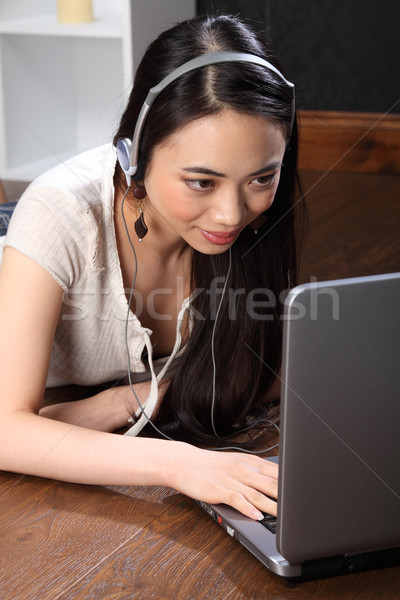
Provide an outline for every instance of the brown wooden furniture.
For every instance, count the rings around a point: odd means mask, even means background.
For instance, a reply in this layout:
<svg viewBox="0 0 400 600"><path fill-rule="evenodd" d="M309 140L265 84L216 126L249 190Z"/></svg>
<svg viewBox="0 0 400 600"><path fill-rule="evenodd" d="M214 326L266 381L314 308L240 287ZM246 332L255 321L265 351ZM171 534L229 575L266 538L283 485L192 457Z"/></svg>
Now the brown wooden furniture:
<svg viewBox="0 0 400 600"><path fill-rule="evenodd" d="M33 477L0 472L0 599L5 600L111 600L131 598L165 600L241 599L318 600L394 600L400 597L400 567L390 568L296 584L288 583L272 574L248 552L210 520L194 502L170 489L155 488L97 487L64 483ZM302 281L308 281L312 275L322 279L400 270L400 177L388 176L305 173L306 195L309 207L310 229L301 275Z"/></svg>
<svg viewBox="0 0 400 600"><path fill-rule="evenodd" d="M7 202L8 200L6 195L4 187L1 180L0 181L0 204L8 203Z"/></svg>
<svg viewBox="0 0 400 600"><path fill-rule="evenodd" d="M400 175L400 114L388 112L384 114L325 111L299 111L300 135L301 142L299 159L302 169L316 169L322 171L328 171L374 173ZM392 108L398 105L398 100Z"/></svg>

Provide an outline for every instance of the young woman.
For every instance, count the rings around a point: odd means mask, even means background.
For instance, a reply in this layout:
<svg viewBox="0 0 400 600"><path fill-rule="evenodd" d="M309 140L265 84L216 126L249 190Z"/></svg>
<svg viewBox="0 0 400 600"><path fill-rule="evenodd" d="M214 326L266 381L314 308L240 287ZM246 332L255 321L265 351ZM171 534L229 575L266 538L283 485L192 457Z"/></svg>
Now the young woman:
<svg viewBox="0 0 400 600"><path fill-rule="evenodd" d="M136 74L133 90L113 143L87 152L37 178L19 201L4 242L4 254L0 274L0 375L2 383L0 410L0 469L89 484L166 485L199 500L228 503L253 519L261 518L261 511L276 513L277 467L250 452L266 429L271 391L280 365L282 300L286 290L296 282L296 247L293 209L297 200L297 138L293 86L285 79L270 49L240 20L227 16L189 20L160 35L149 47ZM45 387L68 384L92 385L111 381L117 384L83 400L42 407ZM143 116L142 106L154 86L151 109ZM182 74L175 69L201 56L199 61ZM217 448L248 448L249 452L218 452ZM130 424L129 437L111 433Z"/></svg>

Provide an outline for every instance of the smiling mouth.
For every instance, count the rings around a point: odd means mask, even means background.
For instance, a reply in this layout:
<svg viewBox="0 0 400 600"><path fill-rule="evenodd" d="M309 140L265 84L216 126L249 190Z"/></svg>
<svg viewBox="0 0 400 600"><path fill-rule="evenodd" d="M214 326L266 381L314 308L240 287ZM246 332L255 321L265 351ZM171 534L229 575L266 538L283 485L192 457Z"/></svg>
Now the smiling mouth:
<svg viewBox="0 0 400 600"><path fill-rule="evenodd" d="M209 241L213 243L218 245L222 245L232 243L236 239L239 234L241 230L237 229L233 231L228 232L220 231L207 231L199 228L200 233Z"/></svg>

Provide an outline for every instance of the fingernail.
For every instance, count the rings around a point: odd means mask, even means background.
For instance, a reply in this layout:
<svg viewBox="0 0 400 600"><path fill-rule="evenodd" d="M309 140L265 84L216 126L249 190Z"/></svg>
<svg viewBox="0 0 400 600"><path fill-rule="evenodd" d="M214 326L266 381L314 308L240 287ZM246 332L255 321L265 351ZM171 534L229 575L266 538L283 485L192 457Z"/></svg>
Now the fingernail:
<svg viewBox="0 0 400 600"><path fill-rule="evenodd" d="M252 517L257 520L259 521L263 519L264 518L262 513L258 510L257 509L253 509L252 512Z"/></svg>

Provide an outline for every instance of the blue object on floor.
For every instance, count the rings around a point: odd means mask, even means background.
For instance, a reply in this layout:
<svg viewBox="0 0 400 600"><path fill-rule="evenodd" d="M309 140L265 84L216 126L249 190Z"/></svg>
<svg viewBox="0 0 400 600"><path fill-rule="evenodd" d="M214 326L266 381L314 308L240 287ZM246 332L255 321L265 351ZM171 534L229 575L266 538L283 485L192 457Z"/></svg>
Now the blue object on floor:
<svg viewBox="0 0 400 600"><path fill-rule="evenodd" d="M11 217L13 213L16 206L17 202L13 201L15 202L11 202L0 204L0 236L6 235Z"/></svg>

